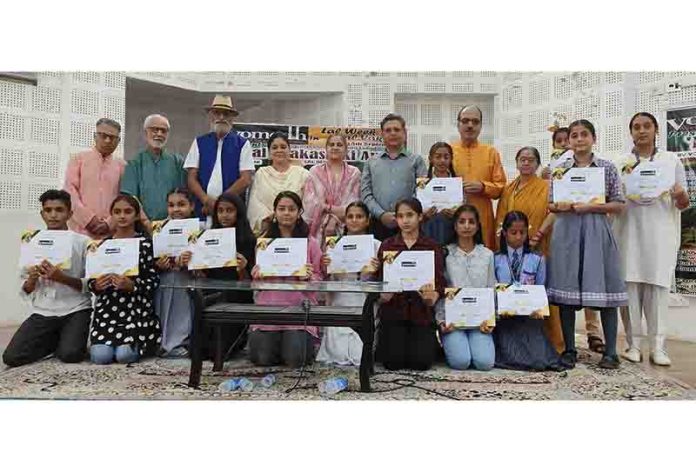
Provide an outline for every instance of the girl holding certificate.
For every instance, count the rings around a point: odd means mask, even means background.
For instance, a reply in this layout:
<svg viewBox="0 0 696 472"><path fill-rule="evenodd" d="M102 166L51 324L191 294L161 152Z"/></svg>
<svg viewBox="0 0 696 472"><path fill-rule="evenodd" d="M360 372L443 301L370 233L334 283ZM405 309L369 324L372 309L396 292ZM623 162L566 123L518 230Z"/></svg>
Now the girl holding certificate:
<svg viewBox="0 0 696 472"><path fill-rule="evenodd" d="M191 329L193 313L193 304L185 289L166 287L159 287L155 293L155 312L160 321L162 332L160 355L169 358L184 358L189 356L188 345ZM186 188L176 188L167 195L167 204L168 218L163 224L170 220L177 220L194 218L194 206L192 194ZM156 264L162 284L171 283L186 282L191 278L186 265L181 264L180 260L165 255L157 259Z"/></svg>
<svg viewBox="0 0 696 472"><path fill-rule="evenodd" d="M428 208L424 213L423 231L426 236L435 240L442 246L451 241L454 235L452 217L456 208L448 209L444 209L438 212L436 207ZM439 177L455 177L452 161L453 159L453 152L452 148L448 143L442 142L436 142L431 147L429 153L429 159L428 178Z"/></svg>
<svg viewBox="0 0 696 472"><path fill-rule="evenodd" d="M91 344L90 355L92 362L99 364L110 364L115 360L120 363L130 363L138 361L140 357L154 354L161 340L159 320L154 312L154 293L159 284L159 279L155 266L152 242L140 222L140 206L136 198L121 193L111 204L110 215L116 226L113 239L139 238L139 256L138 275L133 277L114 274L108 274L89 281L88 287L96 296L96 300L90 337Z"/></svg>
<svg viewBox="0 0 696 472"><path fill-rule="evenodd" d="M445 275L448 287L493 288L496 284L493 252L484 246L482 231L477 209L471 205L461 205L454 214L454 229L456 236L455 241L446 247ZM472 366L478 370L491 370L495 362L495 348L491 334L493 329L485 320L478 328L466 329L459 329L445 323L444 303L438 307L437 319L447 363L452 369L465 370Z"/></svg>
<svg viewBox="0 0 696 472"><path fill-rule="evenodd" d="M595 155L592 150L596 137L594 126L588 120L577 120L569 125L569 141L574 155L559 165L559 169L580 168L600 168L604 170L604 191L605 203L553 203L554 188L559 182L553 178L549 196L549 209L556 214L551 244L547 294L550 302L559 306L565 346L560 362L567 368L574 368L577 357L575 346L575 324L576 310L584 307L594 308L600 311L606 346L604 354L598 365L602 368L615 369L619 367L619 360L616 351L617 323L617 307L626 305L628 301L617 242L610 226L608 215L621 213L625 205L619 174L614 164Z"/></svg>
<svg viewBox="0 0 696 472"><path fill-rule="evenodd" d="M352 328L342 327L329 327L324 330L319 351L317 355L317 361L334 364L360 366L363 344L359 335ZM350 236L371 234L371 223L369 209L362 201L354 201L347 206L345 212L345 235ZM328 276L330 280L369 280L377 270L380 262L374 257L371 262L362 272L334 274ZM358 293L334 293L328 301L330 305L341 306L363 306L366 295ZM332 260L327 254L322 259L322 268L325 272ZM375 252L379 249L379 241L375 239Z"/></svg>
<svg viewBox="0 0 696 472"><path fill-rule="evenodd" d="M212 216L212 229L235 228L237 255L237 266L206 269L194 272L196 276L219 280L229 280L233 281L250 279L250 269L255 263L255 252L256 239L251 230L249 222L246 216L246 208L240 197L235 194L227 192L220 195L214 204ZM222 352L227 353L232 347L232 353L242 350L246 344L247 326L242 324L216 327L217 333L210 333L220 335L222 343ZM253 293L250 291L224 290L222 301L230 303L244 303L253 304ZM187 251L181 255L181 265L187 267L191 258L191 252ZM214 342L212 338L207 343L208 353L207 357L214 360Z"/></svg>
<svg viewBox="0 0 696 472"><path fill-rule="evenodd" d="M391 370L409 369L418 370L429 370L435 359L437 342L435 328L433 306L444 292L445 286L442 249L434 240L425 236L420 230L423 214L421 203L416 198L406 198L398 201L395 206L396 220L399 230L398 234L385 240L380 247L377 260L384 261L384 253L390 251L398 253L405 251L434 251L434 286L424 286L418 291L407 291L396 294L381 294L378 315L380 320L377 353L386 369ZM378 280L382 280L384 268L383 261L377 274Z"/></svg>
<svg viewBox="0 0 696 472"><path fill-rule="evenodd" d="M670 287L676 264L681 234L679 212L687 208L689 204L684 167L675 154L656 149L658 122L651 113L639 112L630 119L629 128L634 144L632 153L624 157L619 165L625 185L629 189L629 179L639 177L647 170L652 172L657 183L655 192L648 197L633 193L633 185L627 192L627 209L614 221L614 228L620 248L628 295L628 313L621 313L629 349L622 356L632 362L641 362L640 337L642 330L642 319L644 314L647 323L649 344L650 361L656 365L667 366L671 363L664 346L665 334L664 318L667 313Z"/></svg>
<svg viewBox="0 0 696 472"><path fill-rule="evenodd" d="M543 315L539 312L535 312L528 316L501 317L497 322L494 334L495 354L495 365L500 368L537 371L549 369L556 370L562 369L556 352L544 333L543 324ZM529 285L544 285L546 280L546 264L544 256L531 252L528 234L529 222L525 213L513 211L506 214L502 222L502 229L500 237L500 250L494 259L496 279L500 283L508 285L512 284Z"/></svg>
<svg viewBox="0 0 696 472"><path fill-rule="evenodd" d="M250 328L249 341L250 360L255 364L262 366L278 365L282 363L294 368L312 362L314 355L314 345L318 338L318 327L253 325ZM259 265L254 266L251 273L253 280L290 281L294 280L313 281L321 280L321 250L317 241L308 237L309 228L302 218L302 201L299 195L291 191L283 191L276 196L273 205L273 215L269 230L263 237L270 238L308 238L307 253L306 275L301 277L262 277ZM298 291L289 292L271 291L261 291L256 294L256 304L286 306L290 305L297 306L306 300L313 304L317 303L316 294Z"/></svg>

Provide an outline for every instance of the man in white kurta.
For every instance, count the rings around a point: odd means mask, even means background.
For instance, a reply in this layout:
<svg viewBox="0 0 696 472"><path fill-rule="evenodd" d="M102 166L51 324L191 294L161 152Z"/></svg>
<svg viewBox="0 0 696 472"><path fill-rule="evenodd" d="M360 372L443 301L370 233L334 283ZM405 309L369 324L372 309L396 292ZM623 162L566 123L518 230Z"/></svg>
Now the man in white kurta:
<svg viewBox="0 0 696 472"><path fill-rule="evenodd" d="M629 348L623 357L638 363L642 358L640 351L640 340L642 332L642 314L646 317L651 361L659 365L670 365L664 346L665 334L665 320L669 299L669 293L676 265L678 248L680 244L680 211L678 207L683 208L685 195L688 208L688 196L684 190L687 186L684 168L677 156L671 152L658 151L651 157L638 157L634 154L626 155L617 165L624 181L636 164L652 160L666 172L674 175L675 186L671 190L654 199L642 199L628 195L626 210L614 220L614 230L620 249L629 300L628 319L623 318Z"/></svg>

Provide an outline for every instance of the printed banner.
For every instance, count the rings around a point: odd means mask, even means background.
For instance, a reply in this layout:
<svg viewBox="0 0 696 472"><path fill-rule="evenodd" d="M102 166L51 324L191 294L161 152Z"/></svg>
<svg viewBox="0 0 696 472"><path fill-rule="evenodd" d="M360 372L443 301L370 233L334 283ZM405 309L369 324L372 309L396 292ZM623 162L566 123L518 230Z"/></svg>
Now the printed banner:
<svg viewBox="0 0 696 472"><path fill-rule="evenodd" d="M326 157L325 143L327 138L334 134L340 133L345 135L348 141L347 161L365 161L379 152L383 147L383 143L379 128L353 127L349 126L341 127L308 126L302 125L253 124L236 123L233 128L243 137L250 141L255 164L258 165L268 158L267 140L274 132L282 132L288 135L291 145L293 158L302 160L304 165L312 165L323 162Z"/></svg>
<svg viewBox="0 0 696 472"><path fill-rule="evenodd" d="M690 202L690 207L681 213L681 241L676 270L676 285L677 293L696 295L696 106L687 108L676 109L667 111L667 150L676 153L681 160L685 168Z"/></svg>

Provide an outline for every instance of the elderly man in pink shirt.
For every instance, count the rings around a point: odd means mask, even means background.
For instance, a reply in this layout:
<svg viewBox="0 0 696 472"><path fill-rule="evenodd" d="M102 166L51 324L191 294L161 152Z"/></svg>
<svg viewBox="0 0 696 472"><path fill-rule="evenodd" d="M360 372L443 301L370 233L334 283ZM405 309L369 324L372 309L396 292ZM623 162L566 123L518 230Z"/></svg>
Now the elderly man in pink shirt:
<svg viewBox="0 0 696 472"><path fill-rule="evenodd" d="M120 181L127 163L122 159L116 158L112 155L119 143L120 139L121 125L116 121L106 118L102 118L97 121L94 135L95 143L94 147L79 153L70 160L66 171L64 189L71 195L73 215L69 222L70 230L96 238L100 238L110 235L111 231L110 220L110 205L119 193Z"/></svg>

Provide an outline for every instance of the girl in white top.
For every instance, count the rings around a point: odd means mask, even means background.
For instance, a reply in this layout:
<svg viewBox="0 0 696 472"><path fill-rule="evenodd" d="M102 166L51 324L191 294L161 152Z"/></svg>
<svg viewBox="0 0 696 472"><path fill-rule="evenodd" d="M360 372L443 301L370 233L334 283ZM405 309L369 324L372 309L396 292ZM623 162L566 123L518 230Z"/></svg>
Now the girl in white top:
<svg viewBox="0 0 696 472"><path fill-rule="evenodd" d="M324 332L320 348L317 357L317 361L342 365L350 365L359 366L361 360L363 343L359 335L352 328L342 327L329 327ZM371 225L369 209L362 201L351 202L346 208L345 217L345 235L362 235L371 234ZM359 293L333 293L327 303L336 306L363 306L367 295ZM335 274L328 276L328 280L369 280L377 270L379 262L374 256L371 262L362 273ZM325 254L322 259L322 270L326 271L331 262L331 258ZM380 241L375 238L375 255L379 249Z"/></svg>
<svg viewBox="0 0 696 472"><path fill-rule="evenodd" d="M657 198L645 199L637 195L627 195L627 209L615 219L614 229L620 249L629 300L628 312L621 313L629 349L621 356L632 362L640 362L642 358L640 347L641 321L644 313L646 319L650 346L650 359L654 364L666 366L672 364L664 348L665 329L664 320L668 308L669 292L675 268L680 240L680 211L689 207L689 197L686 191L686 178L683 166L675 154L658 150L655 143L658 126L656 118L649 113L641 112L634 115L630 121L629 128L635 146L631 154L623 157L617 165L623 180L640 164L650 162L658 164L663 171L674 175L675 185Z"/></svg>

